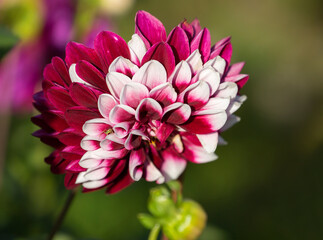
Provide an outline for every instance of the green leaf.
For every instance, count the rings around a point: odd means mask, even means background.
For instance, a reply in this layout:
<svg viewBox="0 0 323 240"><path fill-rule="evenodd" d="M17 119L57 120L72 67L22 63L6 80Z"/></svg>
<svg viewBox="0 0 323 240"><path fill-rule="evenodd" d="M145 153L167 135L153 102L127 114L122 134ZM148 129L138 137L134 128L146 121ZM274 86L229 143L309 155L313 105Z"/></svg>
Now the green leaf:
<svg viewBox="0 0 323 240"><path fill-rule="evenodd" d="M3 26L0 25L0 59L18 43L19 38L15 35L9 30Z"/></svg>
<svg viewBox="0 0 323 240"><path fill-rule="evenodd" d="M151 229L156 225L157 221L154 217L148 214L140 213L142 214L138 214L138 218L142 225L147 228L150 229Z"/></svg>

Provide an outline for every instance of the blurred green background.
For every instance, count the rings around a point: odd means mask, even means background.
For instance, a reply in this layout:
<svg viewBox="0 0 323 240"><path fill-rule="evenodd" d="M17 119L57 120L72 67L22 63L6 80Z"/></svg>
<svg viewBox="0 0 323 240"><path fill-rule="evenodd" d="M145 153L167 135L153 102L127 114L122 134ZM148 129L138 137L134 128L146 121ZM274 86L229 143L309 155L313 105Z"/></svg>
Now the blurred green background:
<svg viewBox="0 0 323 240"><path fill-rule="evenodd" d="M159 18L164 24L168 32L185 18L190 21L197 17L202 25L210 29L213 43L228 35L232 35L233 51L233 62L246 61L243 73L250 74L250 80L241 92L249 97L237 114L243 120L223 135L230 144L221 146L217 149L218 160L211 163L198 165L190 164L187 169L184 181L184 196L198 201L208 213L208 225L200 239L205 240L287 240L323 239L323 91L323 2L319 0L277 0L267 1L245 0L238 1L184 0L174 1L136 0L130 8L121 14L115 14L109 18L118 34L129 40L134 30L134 17L137 10L144 9ZM37 129L30 121L30 115L1 114L1 127L0 152L2 156L0 196L0 239L42 239L48 233L68 194L63 185L63 177L51 174L43 159L51 150L30 134ZM115 195L105 195L103 191L77 195L60 231L59 239L147 239L148 231L141 226L135 216L140 212L147 212L146 205L149 190L154 184L141 181Z"/></svg>

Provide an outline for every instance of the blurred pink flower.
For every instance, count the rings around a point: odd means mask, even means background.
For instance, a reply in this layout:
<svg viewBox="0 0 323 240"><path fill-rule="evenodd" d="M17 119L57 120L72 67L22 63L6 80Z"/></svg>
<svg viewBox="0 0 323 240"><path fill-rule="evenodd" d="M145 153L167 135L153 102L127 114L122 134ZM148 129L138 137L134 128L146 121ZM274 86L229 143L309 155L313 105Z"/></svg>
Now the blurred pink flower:
<svg viewBox="0 0 323 240"><path fill-rule="evenodd" d="M215 160L217 157L214 153L220 137L220 133L240 120L233 114L247 97L238 95L239 89L248 81L248 75L240 74L244 63L230 64L232 49L229 37L221 40L211 47L210 33L207 28L201 29L199 22L195 20L190 24L184 21L172 30L168 36L162 23L148 12L140 11L136 14L136 25L135 32L128 44L117 34L105 31L100 33L95 39L93 48L88 48L81 44L72 42L67 45L65 62L56 56L44 71L43 91L36 94L34 105L42 114L33 118L33 122L42 128L33 134L56 149L46 160L54 173L66 174L65 181L66 188L72 188L79 184L83 184L83 191L90 191L105 187L108 193L114 193L143 178L147 181L155 181L159 183L178 178L184 171L188 161L195 163L203 163Z"/></svg>

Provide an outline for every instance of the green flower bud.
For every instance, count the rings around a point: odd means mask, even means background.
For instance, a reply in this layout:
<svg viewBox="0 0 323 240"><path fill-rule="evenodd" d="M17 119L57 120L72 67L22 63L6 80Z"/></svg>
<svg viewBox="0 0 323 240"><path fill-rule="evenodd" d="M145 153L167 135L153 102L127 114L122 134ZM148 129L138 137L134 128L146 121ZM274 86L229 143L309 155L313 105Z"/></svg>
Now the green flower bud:
<svg viewBox="0 0 323 240"><path fill-rule="evenodd" d="M206 222L207 216L205 212L201 206L197 202L190 200L184 200L177 211L177 212L173 217L168 219L163 226L163 231L166 236L171 240L192 240L196 239L202 232L205 226Z"/></svg>
<svg viewBox="0 0 323 240"><path fill-rule="evenodd" d="M171 197L171 195L167 188L163 187L157 187L150 190L150 194L148 202L148 208L152 215L159 218L166 217L175 212L175 205Z"/></svg>

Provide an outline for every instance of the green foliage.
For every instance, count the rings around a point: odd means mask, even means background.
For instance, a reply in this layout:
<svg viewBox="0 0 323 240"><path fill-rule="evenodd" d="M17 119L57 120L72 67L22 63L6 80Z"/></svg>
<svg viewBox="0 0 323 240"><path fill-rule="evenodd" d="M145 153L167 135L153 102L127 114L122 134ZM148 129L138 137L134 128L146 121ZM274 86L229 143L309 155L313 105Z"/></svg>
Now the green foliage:
<svg viewBox="0 0 323 240"><path fill-rule="evenodd" d="M9 30L3 26L0 25L0 59L15 46L18 42L19 38L15 35Z"/></svg>

